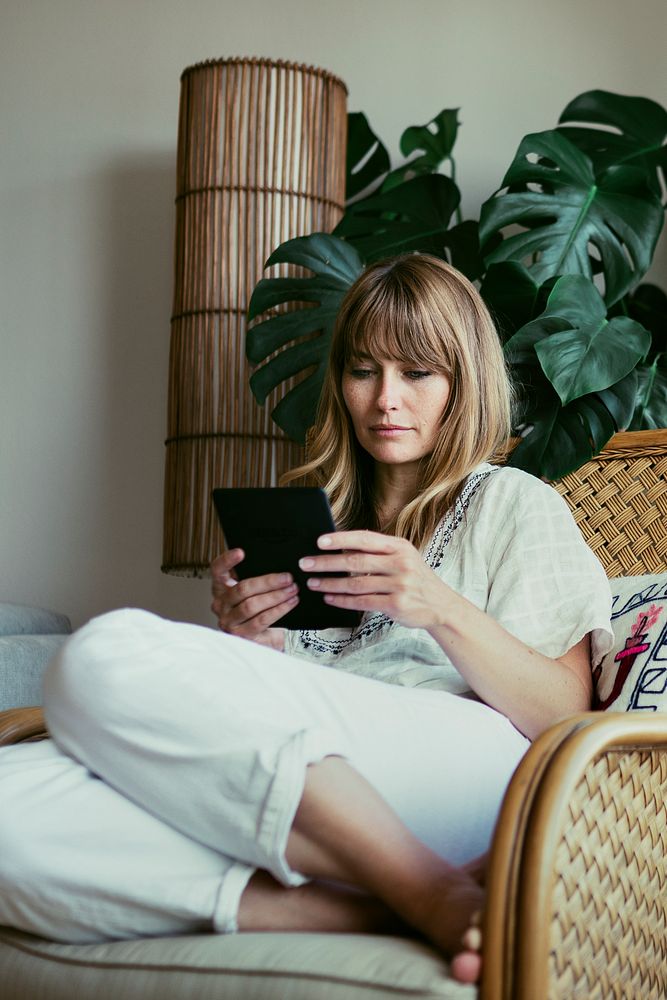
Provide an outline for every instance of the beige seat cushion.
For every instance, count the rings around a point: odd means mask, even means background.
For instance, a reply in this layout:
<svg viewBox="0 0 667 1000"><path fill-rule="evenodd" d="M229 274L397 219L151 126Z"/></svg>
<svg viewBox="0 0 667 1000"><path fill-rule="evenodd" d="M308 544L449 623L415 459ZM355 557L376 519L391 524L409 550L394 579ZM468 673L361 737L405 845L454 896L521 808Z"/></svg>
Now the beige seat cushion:
<svg viewBox="0 0 667 1000"><path fill-rule="evenodd" d="M476 1000L477 988L457 984L448 978L446 963L425 944L400 938L360 935L251 933L225 936L208 934L81 945L58 944L0 927L0 990L3 1000L151 1000L348 1000L411 997L445 1000Z"/></svg>

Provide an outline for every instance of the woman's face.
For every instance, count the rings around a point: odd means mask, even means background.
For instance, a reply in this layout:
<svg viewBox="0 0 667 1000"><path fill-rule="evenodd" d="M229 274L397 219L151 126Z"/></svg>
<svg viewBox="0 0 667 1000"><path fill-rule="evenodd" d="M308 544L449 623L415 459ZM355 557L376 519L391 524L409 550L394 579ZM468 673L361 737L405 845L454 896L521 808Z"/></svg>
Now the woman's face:
<svg viewBox="0 0 667 1000"><path fill-rule="evenodd" d="M445 374L393 359L375 359L363 353L352 358L342 374L342 393L359 443L377 463L389 465L418 465L419 461L432 452L441 428L441 421L450 393L450 380Z"/></svg>

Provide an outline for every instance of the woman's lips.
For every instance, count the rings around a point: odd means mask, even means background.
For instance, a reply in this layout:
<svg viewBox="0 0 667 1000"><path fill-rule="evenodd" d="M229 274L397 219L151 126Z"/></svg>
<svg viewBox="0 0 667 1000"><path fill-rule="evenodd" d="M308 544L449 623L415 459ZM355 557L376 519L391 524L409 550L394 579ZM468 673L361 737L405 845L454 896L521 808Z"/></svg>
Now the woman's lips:
<svg viewBox="0 0 667 1000"><path fill-rule="evenodd" d="M399 436L404 433L410 430L410 428L396 425L377 425L370 428L374 434L378 434L383 437Z"/></svg>

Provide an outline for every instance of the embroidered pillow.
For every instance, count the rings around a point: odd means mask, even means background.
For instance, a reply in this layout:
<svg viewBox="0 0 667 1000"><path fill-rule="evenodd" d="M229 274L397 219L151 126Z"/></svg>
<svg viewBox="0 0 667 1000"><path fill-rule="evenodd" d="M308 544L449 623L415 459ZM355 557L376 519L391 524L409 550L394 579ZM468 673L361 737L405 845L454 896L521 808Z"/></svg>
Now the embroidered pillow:
<svg viewBox="0 0 667 1000"><path fill-rule="evenodd" d="M667 573L662 574L610 579L612 602L612 623L615 639L613 647L594 672L594 709L620 711L667 711Z"/></svg>

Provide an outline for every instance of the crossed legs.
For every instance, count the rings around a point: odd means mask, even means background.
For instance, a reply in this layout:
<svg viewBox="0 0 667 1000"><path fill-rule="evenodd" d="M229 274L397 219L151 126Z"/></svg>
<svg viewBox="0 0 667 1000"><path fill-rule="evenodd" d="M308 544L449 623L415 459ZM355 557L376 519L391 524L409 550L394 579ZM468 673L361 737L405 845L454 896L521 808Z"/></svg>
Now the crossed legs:
<svg viewBox="0 0 667 1000"><path fill-rule="evenodd" d="M454 960L454 975L469 982L479 977L478 932L466 933L483 899L478 869L467 864L488 845L500 798L528 742L501 716L482 705L441 692L403 689L306 663L211 630L164 621L146 613L122 611L95 620L70 639L46 675L45 706L50 731L63 752L102 778L109 786L185 836L233 861L237 898L227 900L242 928L305 926L315 929L382 929L406 925L424 934Z"/></svg>
<svg viewBox="0 0 667 1000"><path fill-rule="evenodd" d="M317 881L298 888L283 888L264 873L256 874L241 897L238 919L240 930L401 931L411 928L421 932L450 957L454 956L451 973L462 982L477 982L481 966L479 931L471 926L483 903L483 890L471 872L482 875L483 863L456 869L419 841L361 775L342 758L330 757L308 768L304 790L287 842L286 856L290 867L314 879L340 882L340 888ZM345 891L345 885L362 889L363 893Z"/></svg>

